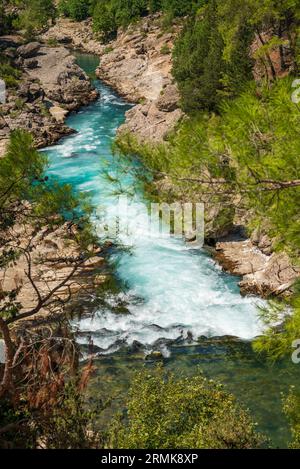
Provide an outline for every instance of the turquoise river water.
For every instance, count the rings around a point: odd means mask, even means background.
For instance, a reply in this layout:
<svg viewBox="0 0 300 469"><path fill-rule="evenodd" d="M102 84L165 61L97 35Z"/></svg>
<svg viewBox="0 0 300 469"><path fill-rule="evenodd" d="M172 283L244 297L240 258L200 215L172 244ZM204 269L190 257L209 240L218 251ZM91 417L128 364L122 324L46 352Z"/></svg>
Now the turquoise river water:
<svg viewBox="0 0 300 469"><path fill-rule="evenodd" d="M153 238L140 230L136 236L137 209L129 206L130 232L120 240L131 249L112 251L110 259L114 267L114 276L119 288L108 295L104 304L91 298L91 313L84 314L74 321L74 326L79 330L78 340L83 346L92 340L98 351L98 376L93 385L95 390L109 392L109 387L114 381L114 386L126 390L132 372L143 364L145 354L159 349L165 358L166 366L183 373L194 373L198 366L207 376L221 380L254 415L260 428L272 438L273 444L284 447L289 436L287 424L281 410L281 392L286 392L289 385L296 384L297 368L291 363L281 363L271 366L252 353L251 340L263 331L257 312L258 298L244 298L240 295L237 278L224 273L204 250L189 248L183 241L170 238ZM112 154L111 145L130 105L99 81L94 82L101 95L97 101L69 117L67 124L78 132L61 140L58 144L46 149L50 162L49 175L73 186L76 191L88 193L97 209L105 208L111 215L115 213L118 201L112 182L107 176L108 172L116 173L116 160ZM77 62L88 72L93 72L98 63L95 57L80 54ZM123 183L128 185L128 179L134 179L134 172L131 176L125 175ZM116 311L116 305L126 305L125 311ZM143 194L136 194L137 199L142 200Z"/></svg>

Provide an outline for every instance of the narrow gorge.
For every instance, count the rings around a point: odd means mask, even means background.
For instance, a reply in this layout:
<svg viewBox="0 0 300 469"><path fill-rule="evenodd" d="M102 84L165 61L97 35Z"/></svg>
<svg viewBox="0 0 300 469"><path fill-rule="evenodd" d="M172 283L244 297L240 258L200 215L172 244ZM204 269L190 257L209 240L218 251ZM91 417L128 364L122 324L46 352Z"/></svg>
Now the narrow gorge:
<svg viewBox="0 0 300 469"><path fill-rule="evenodd" d="M294 5L280 8L250 0L238 12L231 0L139 2L128 0L126 9L120 0L62 1L35 5L37 26L28 14L28 5L7 0L0 12L0 222L0 448L132 448L285 448L298 445L298 392L300 381L297 371L299 294L299 216L298 137L299 109L293 93L299 60L299 11ZM186 203L204 206L204 245L198 246L194 219L189 230L175 237L176 220L171 208L167 227L160 207ZM159 235L152 235L144 216L153 202L158 206ZM116 234L110 234L110 224L115 223Z"/></svg>

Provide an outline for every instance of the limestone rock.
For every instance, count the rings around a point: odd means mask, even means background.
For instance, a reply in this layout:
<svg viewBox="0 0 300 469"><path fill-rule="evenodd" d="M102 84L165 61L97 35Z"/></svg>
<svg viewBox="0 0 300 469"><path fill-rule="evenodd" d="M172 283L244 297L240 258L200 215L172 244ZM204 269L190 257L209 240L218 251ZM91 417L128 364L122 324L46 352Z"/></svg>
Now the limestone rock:
<svg viewBox="0 0 300 469"><path fill-rule="evenodd" d="M107 279L107 276L105 275L101 275L99 274L95 276L93 282L95 286L99 286L105 283Z"/></svg>
<svg viewBox="0 0 300 469"><path fill-rule="evenodd" d="M66 116L68 113L68 111L58 106L54 106L50 108L49 111L52 117L59 123L63 123L65 120Z"/></svg>
<svg viewBox="0 0 300 469"><path fill-rule="evenodd" d="M104 261L104 259L105 258L96 256L88 259L84 264L83 268L86 269L94 269L103 265Z"/></svg>
<svg viewBox="0 0 300 469"><path fill-rule="evenodd" d="M243 294L256 294L266 297L274 295L287 295L291 294L291 288L295 281L300 275L300 269L293 266L288 256L284 253L274 253L268 256L255 246L250 239L240 239L234 240L226 239L216 244L216 258L221 264L226 271L242 277L240 284L241 290Z"/></svg>
<svg viewBox="0 0 300 469"><path fill-rule="evenodd" d="M154 15L151 19L143 20L125 31L119 30L117 39L110 44L112 51L102 57L97 73L100 78L113 87L130 102L142 102L126 113L126 123L120 128L119 132L132 132L141 142L162 142L174 128L183 115L182 111L178 108L179 94L177 88L172 82L172 58L171 54L165 55L161 51L165 45L171 48L177 32L173 34L162 34L157 21L160 15Z"/></svg>
<svg viewBox="0 0 300 469"><path fill-rule="evenodd" d="M9 140L8 138L2 138L0 134L0 158L4 156L6 152L7 147Z"/></svg>
<svg viewBox="0 0 300 469"><path fill-rule="evenodd" d="M157 107L160 111L171 112L175 111L178 107L179 98L180 98L178 90L176 85L172 84L168 86L162 91L162 92L157 102Z"/></svg>
<svg viewBox="0 0 300 469"><path fill-rule="evenodd" d="M161 351L152 351L152 352L147 355L146 354L145 360L161 360L163 359L163 355Z"/></svg>
<svg viewBox="0 0 300 469"><path fill-rule="evenodd" d="M26 59L31 58L36 56L40 50L41 46L41 44L37 42L32 42L30 43L29 43L19 47L17 50L17 54L24 59Z"/></svg>
<svg viewBox="0 0 300 469"><path fill-rule="evenodd" d="M66 279L73 269L72 265L64 260L66 258L75 259L80 254L79 247L74 240L70 239L70 231L68 222L54 232L49 233L47 227L42 228L41 231L34 235L34 228L26 224L22 223L14 227L14 236L20 248L27 245L28 238L34 236L34 241L33 248L31 252L32 266L32 277L41 295L47 294L49 290L60 286L61 282ZM25 256L20 256L14 265L4 270L0 271L0 288L5 291L17 288L21 288L18 294L18 300L22 305L24 310L30 309L36 305L37 299L36 292L26 274L28 268ZM63 299L69 296L69 294L76 295L87 290L94 288L94 276L100 266L103 266L104 259L96 256L91 258L87 262L87 267L83 267L79 269L75 277L57 290L58 297ZM41 315L47 312L42 310Z"/></svg>
<svg viewBox="0 0 300 469"><path fill-rule="evenodd" d="M177 109L173 112L164 112L159 110L153 102L151 105L137 105L126 113L126 123L120 127L118 131L118 135L123 135L121 134L131 132L142 142L160 142L167 138L169 133L175 126L183 116L182 110Z"/></svg>
<svg viewBox="0 0 300 469"><path fill-rule="evenodd" d="M53 48L42 46L41 53L38 57L38 69L33 69L28 72L31 78L35 80L39 80L47 98L50 100L60 104L65 104L68 110L73 110L77 109L81 106L89 103L97 97L97 93L93 88L88 77L75 62L75 59L66 48L62 47Z"/></svg>
<svg viewBox="0 0 300 469"><path fill-rule="evenodd" d="M54 40L62 44L72 45L73 48L79 50L84 50L89 53L101 55L107 46L101 44L98 38L94 37L92 25L92 20L88 19L79 23L65 18L59 18L54 26L47 31L43 36L43 40L46 42Z"/></svg>
<svg viewBox="0 0 300 469"><path fill-rule="evenodd" d="M37 60L32 58L33 59L28 59L24 60L24 67L30 69L34 69L38 67L38 62Z"/></svg>

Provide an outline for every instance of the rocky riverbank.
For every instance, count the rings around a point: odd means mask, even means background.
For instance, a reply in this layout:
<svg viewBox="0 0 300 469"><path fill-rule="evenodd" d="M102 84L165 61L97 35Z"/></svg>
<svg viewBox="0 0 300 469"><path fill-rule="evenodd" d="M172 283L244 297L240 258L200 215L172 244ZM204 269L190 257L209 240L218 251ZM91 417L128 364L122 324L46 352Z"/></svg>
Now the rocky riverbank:
<svg viewBox="0 0 300 469"><path fill-rule="evenodd" d="M101 62L96 75L116 90L129 101L137 104L126 115L126 121L119 130L119 134L123 132L131 132L142 142L152 144L162 142L184 116L179 107L179 95L171 74L172 60L171 52L179 27L175 25L170 33L161 30L160 14L143 19L124 31L120 30L115 40L106 45L100 44L93 34L91 20L77 23L62 18L43 37L44 41L57 41L61 44L101 56ZM232 225L226 234L217 233L213 236L216 244L214 254L216 259L226 271L242 277L240 285L243 294L258 294L265 297L272 295L289 295L293 283L300 273L286 254L273 253L272 242L262 235L262 239L257 239L255 234L250 238L238 235L236 226Z"/></svg>
<svg viewBox="0 0 300 469"><path fill-rule="evenodd" d="M215 258L227 272L242 277L242 279L239 284L241 289L242 294L259 295L264 298L284 296L289 296L292 292L292 287L295 281L300 275L300 269L296 267L286 253L282 252L278 253L273 251L272 242L267 236L255 232L250 239L241 235L238 229L227 236L218 240L216 244L215 253Z"/></svg>
<svg viewBox="0 0 300 469"><path fill-rule="evenodd" d="M38 42L33 42L23 45L21 36L0 37L0 47L3 53L19 71L18 87L7 87L6 102L0 106L0 156L4 156L10 132L18 127L32 133L37 148L48 146L74 131L64 124L65 119L69 112L76 110L96 99L98 95L87 76L76 63L69 50L62 46L50 47ZM19 248L26 247L29 240L32 244L31 257L31 277L28 276L28 259L25 255L20 257L13 266L0 272L0 291L18 291L17 299L22 305L22 309L27 311L35 307L38 300L37 291L44 296L68 279L73 269L72 260L80 256L79 248L75 241L76 235L74 226L70 228L67 224L52 232L45 227L37 234L27 220L20 219L13 233L6 232L2 235ZM69 280L56 291L55 297L63 302L67 297L87 293L105 280L101 273L104 260L100 255L101 249L97 246L91 246L90 253ZM43 315L54 311L43 308L39 314ZM30 207L24 207L24 213L30 211Z"/></svg>
<svg viewBox="0 0 300 469"><path fill-rule="evenodd" d="M115 89L118 93L129 101L136 104L126 115L126 122L119 130L119 132L132 132L140 141L153 143L162 142L175 127L183 116L182 112L179 108L179 94L171 74L172 62L172 50L174 42L179 30L178 26L174 25L171 31L163 32L161 26L161 15L157 14L148 17L130 26L124 31L120 29L116 39L105 45L101 45L93 38L90 21L75 23L62 19L42 37L45 41L54 40L65 43L88 52L100 55L101 61L96 73L101 80Z"/></svg>
<svg viewBox="0 0 300 469"><path fill-rule="evenodd" d="M179 94L171 74L172 62L172 48L180 27L174 25L171 32L162 32L160 14L145 18L126 29L119 31L116 40L102 46L93 35L90 19L79 24L61 18L56 25L47 32L43 39L56 41L98 55L102 58L96 75L129 101L137 104L126 115L126 122L120 128L118 133L127 132L132 133L141 142L150 144L162 142L184 116L179 107ZM233 225L223 233L213 233L215 248L213 252L216 259L226 271L243 278L240 283L242 294L257 294L264 297L283 295L289 295L293 284L300 272L286 254L273 252L272 241L263 235L259 236L255 232L250 239L242 234L237 225Z"/></svg>
<svg viewBox="0 0 300 469"><path fill-rule="evenodd" d="M4 54L11 59L13 65L17 67L21 75L18 86L14 88L7 88L6 102L0 106L0 151L3 155L11 131L17 128L21 128L27 130L33 134L36 146L39 148L53 144L63 136L74 132L64 124L65 118L69 112L77 109L96 99L97 93L93 88L88 77L75 63L75 59L65 47L49 47L37 42L21 45L22 37L1 37L0 42L0 47Z"/></svg>
<svg viewBox="0 0 300 469"><path fill-rule="evenodd" d="M30 257L25 254L20 256L16 262L4 271L0 270L0 291L17 291L17 300L22 306L20 313L35 308L39 300L39 295L45 298L50 291L55 291L51 298L52 304L55 298L55 303L51 307L51 302L41 309L38 315L33 316L34 321L41 317L60 313L64 300L73 300L79 295L83 296L88 294L104 281L103 269L104 259L101 255L102 251L100 247L91 245L84 261L77 262L81 254L76 239L76 226L67 223L54 229L49 230L46 225L38 232L25 220L21 217L18 224L14 228L12 232L8 230L4 235L9 246L16 246L24 251L28 251L28 245L32 246L30 252ZM30 207L24 205L24 213ZM74 273L74 265L79 264Z"/></svg>

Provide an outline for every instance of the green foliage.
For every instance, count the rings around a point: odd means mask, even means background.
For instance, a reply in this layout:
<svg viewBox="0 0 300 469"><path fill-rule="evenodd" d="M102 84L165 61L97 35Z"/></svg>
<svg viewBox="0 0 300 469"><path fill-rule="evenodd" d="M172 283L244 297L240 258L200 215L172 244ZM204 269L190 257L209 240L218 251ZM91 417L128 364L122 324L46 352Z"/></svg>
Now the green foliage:
<svg viewBox="0 0 300 469"><path fill-rule="evenodd" d="M50 21L53 22L56 16L56 9L53 0L22 0L20 3L20 12L17 19L13 23L16 28L25 30L27 38L32 38L38 32L44 28Z"/></svg>
<svg viewBox="0 0 300 469"><path fill-rule="evenodd" d="M13 406L10 401L1 399L0 404L0 417L1 427L11 426L11 429L1 435L0 444L0 449L14 449L16 448L31 449L35 447L36 437L34 430L27 423L30 419L31 414L24 404L22 408ZM18 424L22 421L23 425Z"/></svg>
<svg viewBox="0 0 300 469"><path fill-rule="evenodd" d="M300 449L300 392L295 389L296 388L291 388L288 396L284 400L284 412L290 423L291 427L292 437L292 441L290 445L290 449Z"/></svg>
<svg viewBox="0 0 300 469"><path fill-rule="evenodd" d="M9 0L2 0L1 4L0 5L0 36L6 34L10 32L12 28L13 21L17 15L13 12L8 12L6 7L10 4Z"/></svg>
<svg viewBox="0 0 300 469"><path fill-rule="evenodd" d="M170 15L174 18L176 17L180 17L191 14L194 11L199 7L203 5L208 0L193 0L189 1L183 0L162 0L161 4L162 6L162 11L163 11Z"/></svg>
<svg viewBox="0 0 300 469"><path fill-rule="evenodd" d="M158 368L155 372L143 371L137 374L131 384L127 406L127 417L117 420L111 430L111 446L119 448L139 449L220 448L253 448L262 447L263 439L255 430L255 426L246 411L240 408L233 396L224 391L220 385L206 379L201 375L190 378L177 378L172 374L166 375L162 369Z"/></svg>
<svg viewBox="0 0 300 469"><path fill-rule="evenodd" d="M168 175L178 198L193 200L200 194L209 194L211 202L228 202L227 192L237 195L242 198L244 210L248 211L247 218L249 227L258 226L276 240L277 249L283 249L296 259L300 252L300 187L288 187L283 190L276 190L276 186L266 182L287 182L299 179L299 164L300 142L299 136L300 116L298 108L291 100L292 80L287 77L273 85L271 89L264 87L258 89L252 84L236 100L224 102L220 108L220 115L199 114L183 122L176 134L170 139L169 144L154 148L148 148L142 145L136 145L133 139L125 135L119 142L122 151L141 154L146 166L155 173ZM209 186L211 179L221 179L223 183L214 187ZM208 184L200 183L206 179Z"/></svg>
<svg viewBox="0 0 300 469"><path fill-rule="evenodd" d="M293 61L294 70L297 71L297 58L299 43L299 22L300 18L298 2L293 0L282 1L258 0L246 0L242 2L235 0L210 0L205 7L194 9L174 49L174 62L173 73L178 83L182 98L182 106L185 111L190 112L201 109L216 109L224 97L233 97L238 95L248 81L252 79L252 71L251 48L255 36L259 35L264 44L256 51L255 57L263 62L265 69L269 67L274 79L276 78L276 71L269 55L275 50L279 51L283 70L289 66L285 62L283 47L290 48L290 55ZM268 30L274 34L268 39L262 39L264 33Z"/></svg>
<svg viewBox="0 0 300 469"><path fill-rule="evenodd" d="M223 128L229 144L233 157L239 168L237 174L241 184L254 184L258 181L291 181L299 178L298 159L300 145L299 134L300 116L298 108L291 100L291 79L278 81L271 89L266 87L259 92L253 88L253 92L246 92L234 103L223 105L222 110L224 117L224 123ZM248 195L248 205L256 214L256 219L262 223L267 218L270 224L269 234L276 239L278 248L284 248L296 256L300 253L300 224L298 215L300 207L299 187L270 192L262 190L256 190L254 186Z"/></svg>
<svg viewBox="0 0 300 469"><path fill-rule="evenodd" d="M114 9L113 10L112 5L106 2L98 2L94 8L93 13L93 27L94 31L102 34L105 42L114 36L117 30L117 26Z"/></svg>
<svg viewBox="0 0 300 469"><path fill-rule="evenodd" d="M267 327L266 332L254 342L253 347L256 352L266 354L269 360L276 361L285 357L291 357L294 350L293 345L294 341L298 340L300 336L300 283L296 283L294 296L289 302L270 302L267 307L261 311L261 317ZM281 324L281 328L275 328L273 324Z"/></svg>
<svg viewBox="0 0 300 469"><path fill-rule="evenodd" d="M11 88L16 88L18 85L18 81L21 75L21 72L11 64L10 60L4 57L0 54L0 78L5 81L6 87Z"/></svg>
<svg viewBox="0 0 300 469"><path fill-rule="evenodd" d="M36 150L32 136L21 129L11 132L10 140L5 157L0 160L0 242L1 246L0 265L3 270L14 265L21 255L28 261L23 273L29 277L33 263L43 263L39 256L32 262L31 254L38 244L37 237L46 226L47 233L55 234L59 228L76 246L78 254L62 261L67 266L75 266L90 256L90 246L96 241L89 217L92 209L87 198L75 195L70 185L61 185L45 177L48 162L45 154ZM67 351L60 340L55 339L59 345L57 350L49 338L49 349L43 348L48 341L41 331L42 347L37 340L38 332L33 334L33 346L29 345L31 337L25 338L23 330L21 348L18 349L18 339L14 338L16 350L21 350L20 355L20 362L12 380L14 380L13 393L5 393L8 402L0 405L0 417L9 427L4 429L5 439L4 446L36 448L42 445L48 448L85 448L91 446L96 436L90 426L91 414L84 409L82 392L92 371L92 366L87 367L77 381L65 383L63 373L74 375L76 366L75 347L68 362ZM1 319L7 322L12 321L18 325L20 311L25 308L18 296L23 286L17 286L6 291L1 290ZM24 247L19 240L17 231L29 229L28 244L25 237ZM55 297L55 287L44 300L44 304ZM36 362L42 366L36 366L34 355L40 352L42 358ZM28 312L28 317L38 311L42 303L37 303L37 309ZM63 338L72 345L65 332ZM42 293L38 293L40 302L43 302ZM28 350L22 346L28 343Z"/></svg>
<svg viewBox="0 0 300 469"><path fill-rule="evenodd" d="M171 51L167 44L165 44L161 49L161 54L166 55L170 54L171 52Z"/></svg>
<svg viewBox="0 0 300 469"><path fill-rule="evenodd" d="M84 449L91 448L96 442L96 438L99 446L99 436L93 430L93 423L94 416L92 412L85 408L84 397L78 389L78 387L74 381L70 381L65 387L51 413L41 417L37 425L37 432L42 434L46 449Z"/></svg>
<svg viewBox="0 0 300 469"><path fill-rule="evenodd" d="M0 7L0 35L4 34L6 29L6 16L4 6L4 4L1 4Z"/></svg>
<svg viewBox="0 0 300 469"><path fill-rule="evenodd" d="M36 449L42 447L49 449L75 449L100 448L102 444L101 436L93 429L94 414L86 408L84 400L84 395L78 388L77 381L73 379L66 383L62 388L54 397L52 405L46 408L34 408L24 397L17 407L13 406L7 401L2 400L0 404L0 413L1 427L7 426L11 426L11 430L6 431L1 439L0 444L0 449L14 449L18 448L27 449Z"/></svg>
<svg viewBox="0 0 300 469"><path fill-rule="evenodd" d="M250 47L252 35L248 27L242 22L235 33L234 52L228 57L225 39L220 28L223 18L219 10L220 4L219 0L211 0L207 5L199 10L197 15L191 17L175 45L173 56L174 58L173 74L178 83L182 99L182 106L185 111L189 112L200 109L207 109L212 110L216 108L221 98L228 96L234 96L238 94L246 83L252 78L252 64L250 58Z"/></svg>
<svg viewBox="0 0 300 469"><path fill-rule="evenodd" d="M109 40L115 35L119 27L125 27L149 13L154 13L158 11L163 11L166 17L169 18L169 23L176 17L184 16L192 11L199 2L195 1L187 2L183 0L97 0L91 1L90 9L93 19L94 31L103 34L104 40ZM62 13L68 16L68 8L61 8ZM60 3L64 5L68 4L73 0L64 0Z"/></svg>
<svg viewBox="0 0 300 469"><path fill-rule="evenodd" d="M81 21L87 18L89 15L90 2L86 0L60 0L59 4L58 5L58 11L63 15L69 17L74 20L77 21Z"/></svg>
<svg viewBox="0 0 300 469"><path fill-rule="evenodd" d="M50 47L57 47L59 44L58 40L55 38L49 38L47 41L47 46Z"/></svg>
<svg viewBox="0 0 300 469"><path fill-rule="evenodd" d="M149 0L148 4L149 12L151 13L155 13L159 11L161 11L163 2L163 0Z"/></svg>
<svg viewBox="0 0 300 469"><path fill-rule="evenodd" d="M148 4L147 0L111 0L109 1L99 0L94 2L94 5L92 9L93 23L95 32L103 33L104 40L107 40L114 36L118 28L128 26L130 22L134 21L148 13Z"/></svg>
<svg viewBox="0 0 300 469"><path fill-rule="evenodd" d="M6 157L0 160L0 176L1 198L1 209L4 205L8 198L18 200L30 199L35 189L32 185L34 182L39 180L43 177L43 173L47 162L46 156L38 152L34 149L33 140L31 135L21 130L15 130L11 135L10 142L7 150Z"/></svg>
<svg viewBox="0 0 300 469"><path fill-rule="evenodd" d="M48 162L45 154L37 151L34 147L34 143L31 135L23 130L15 130L11 135L6 156L0 160L0 207L1 211L0 224L2 230L14 224L17 212L14 207L26 200L31 202L32 210L30 219L32 223L52 225L58 225L68 220L79 225L80 229L76 240L84 251L95 240L91 224L89 219L92 208L88 200L85 196L74 194L70 185L60 185L55 182L49 181L44 176Z"/></svg>

